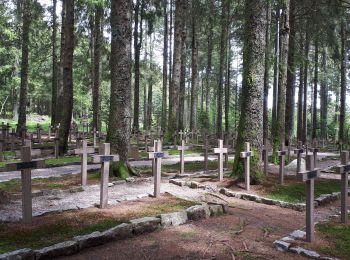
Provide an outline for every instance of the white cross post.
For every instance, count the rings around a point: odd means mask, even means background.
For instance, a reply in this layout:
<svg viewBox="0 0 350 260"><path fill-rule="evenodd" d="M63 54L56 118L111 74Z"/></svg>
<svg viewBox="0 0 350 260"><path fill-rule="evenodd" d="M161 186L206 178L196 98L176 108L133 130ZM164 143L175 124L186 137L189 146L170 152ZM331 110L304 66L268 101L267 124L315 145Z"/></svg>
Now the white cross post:
<svg viewBox="0 0 350 260"><path fill-rule="evenodd" d="M185 160L184 156L185 154L185 150L187 150L190 148L187 146L185 146L185 142L186 141L182 140L182 145L177 147L177 150L181 151L180 152L180 166L181 164L180 170L180 174L184 174L184 168Z"/></svg>
<svg viewBox="0 0 350 260"><path fill-rule="evenodd" d="M302 143L300 140L298 143L298 149L294 149L294 154L298 155L297 156L297 169L296 171L297 173L300 172L301 168L301 156L304 151L304 149L302 147Z"/></svg>
<svg viewBox="0 0 350 260"><path fill-rule="evenodd" d="M341 176L341 222L345 224L347 224L348 220L348 204L347 200L348 194L348 174L350 171L349 156L349 152L347 151L343 151L340 156L341 158L341 165L337 167L337 173L342 175Z"/></svg>
<svg viewBox="0 0 350 260"><path fill-rule="evenodd" d="M152 161L152 167L154 179L154 197L157 198L160 196L161 173L161 168L162 158L166 157L167 155L166 153L162 151L162 142L159 140L155 140L154 143L155 148L153 152L149 152L148 154L148 158L153 160Z"/></svg>
<svg viewBox="0 0 350 260"><path fill-rule="evenodd" d="M100 194L100 208L106 208L108 204L108 192L109 174L109 170L110 162L113 161L119 161L119 156L117 155L110 155L110 144L108 143L104 143L101 147L101 154L99 155L93 155L93 163L101 163L101 173Z"/></svg>
<svg viewBox="0 0 350 260"><path fill-rule="evenodd" d="M95 152L95 148L88 147L87 145L87 141L83 139L83 143L82 148L74 150L74 154L82 156L81 157L81 184L82 186L86 186L87 184L87 168L88 154L92 154Z"/></svg>
<svg viewBox="0 0 350 260"><path fill-rule="evenodd" d="M245 177L245 186L247 191L251 190L250 189L250 157L254 156L252 151L250 151L250 144L251 143L247 142L245 144L245 151L240 153L240 157L244 159L244 163Z"/></svg>
<svg viewBox="0 0 350 260"><path fill-rule="evenodd" d="M214 148L214 153L217 154L218 154L219 166L219 180L220 182L223 181L223 155L229 151L226 150L228 149L223 147L223 140L219 139L218 142L218 148Z"/></svg>
<svg viewBox="0 0 350 260"><path fill-rule="evenodd" d="M21 149L21 162L17 163L6 164L5 168L7 172L8 171L16 171L21 170L22 194L22 217L24 223L30 223L32 220L32 196L31 173L32 169L44 168L45 164L45 160L38 160L32 161L31 154L31 147L27 146L23 146Z"/></svg>
<svg viewBox="0 0 350 260"><path fill-rule="evenodd" d="M300 172L298 173L298 177L304 182L306 182L307 186L306 210L306 238L307 242L313 242L314 238L314 186L314 182L316 178L320 176L320 170L314 168L314 159L313 155L307 155L306 158L306 171L304 172Z"/></svg>
<svg viewBox="0 0 350 260"><path fill-rule="evenodd" d="M277 154L279 158L279 170L280 184L283 185L284 183L284 175L285 159L285 155L287 154L287 150L285 150L284 145L282 142L280 151L277 151Z"/></svg>

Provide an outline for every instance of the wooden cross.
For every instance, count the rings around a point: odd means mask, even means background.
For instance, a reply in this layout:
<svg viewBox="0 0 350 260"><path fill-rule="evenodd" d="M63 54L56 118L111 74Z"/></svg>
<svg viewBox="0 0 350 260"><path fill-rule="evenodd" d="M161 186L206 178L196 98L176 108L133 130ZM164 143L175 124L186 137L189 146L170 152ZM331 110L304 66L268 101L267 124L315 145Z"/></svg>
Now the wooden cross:
<svg viewBox="0 0 350 260"><path fill-rule="evenodd" d="M190 148L187 146L185 146L185 142L186 141L182 140L182 145L177 147L177 150L181 151L180 152L180 163L181 165L180 174L184 174L184 168L185 160L184 156L185 154L185 150L187 150Z"/></svg>
<svg viewBox="0 0 350 260"><path fill-rule="evenodd" d="M314 158L314 166L316 169L317 165L317 154L319 151L320 150L316 147L318 146L316 141L314 141L313 144L314 147L312 148L310 148L310 150L313 154Z"/></svg>
<svg viewBox="0 0 350 260"><path fill-rule="evenodd" d="M154 197L158 198L160 195L161 174L161 168L162 158L166 157L167 155L166 153L162 151L162 142L159 140L155 140L154 143L155 150L153 152L149 152L148 154L148 158L153 160L152 161L152 167L154 179Z"/></svg>
<svg viewBox="0 0 350 260"><path fill-rule="evenodd" d="M214 153L217 154L218 154L219 166L219 180L220 182L223 181L223 155L229 151L226 150L228 149L223 147L223 140L219 139L218 142L218 148L214 148Z"/></svg>
<svg viewBox="0 0 350 260"><path fill-rule="evenodd" d="M341 165L336 168L337 173L342 175L341 176L341 222L345 224L347 224L348 220L348 204L347 200L348 194L348 174L350 171L349 157L349 153L348 151L344 151L340 153L341 161Z"/></svg>
<svg viewBox="0 0 350 260"><path fill-rule="evenodd" d="M81 157L81 184L82 186L86 186L87 184L87 168L88 154L92 154L95 152L95 148L91 148L87 146L87 141L83 139L83 143L82 148L74 150L74 154L82 156Z"/></svg>
<svg viewBox="0 0 350 260"><path fill-rule="evenodd" d="M110 145L109 143L105 143L100 147L101 153L100 155L94 155L92 156L93 160L93 163L101 163L101 173L100 194L100 208L106 208L108 204L108 192L109 174L109 170L110 162L113 161L119 161L119 156L117 155L110 155Z"/></svg>
<svg viewBox="0 0 350 260"><path fill-rule="evenodd" d="M297 173L300 172L301 168L301 156L304 151L305 150L301 147L303 146L301 141L299 141L298 144L298 149L294 149L294 154L298 155L297 156L297 167L296 171Z"/></svg>
<svg viewBox="0 0 350 260"><path fill-rule="evenodd" d="M287 150L284 149L284 145L282 142L280 151L277 151L277 154L279 158L280 163L279 164L279 170L280 180L280 184L283 185L284 183L284 173L285 161L285 157L287 153Z"/></svg>
<svg viewBox="0 0 350 260"><path fill-rule="evenodd" d="M319 177L320 173L320 170L314 168L314 159L313 155L307 155L306 158L306 171L304 172L300 172L298 173L298 177L304 182L306 182L307 186L306 210L306 238L307 242L313 242L314 238L314 187L314 183L315 179Z"/></svg>
<svg viewBox="0 0 350 260"><path fill-rule="evenodd" d="M21 162L15 163L5 164L5 171L16 171L21 170L22 194L22 217L24 223L30 223L32 220L32 198L31 175L31 170L45 167L45 160L37 160L33 161L31 157L31 147L27 146L23 146L21 149Z"/></svg>
<svg viewBox="0 0 350 260"><path fill-rule="evenodd" d="M240 153L240 157L244 159L244 163L245 177L245 186L247 191L251 190L250 189L250 157L254 156L252 151L250 151L250 144L251 143L247 142L245 144L245 151Z"/></svg>
<svg viewBox="0 0 350 260"><path fill-rule="evenodd" d="M264 173L266 177L268 174L268 157L271 156L271 151L268 146L267 146L265 141L263 142L265 143L262 149L262 155L264 163Z"/></svg>

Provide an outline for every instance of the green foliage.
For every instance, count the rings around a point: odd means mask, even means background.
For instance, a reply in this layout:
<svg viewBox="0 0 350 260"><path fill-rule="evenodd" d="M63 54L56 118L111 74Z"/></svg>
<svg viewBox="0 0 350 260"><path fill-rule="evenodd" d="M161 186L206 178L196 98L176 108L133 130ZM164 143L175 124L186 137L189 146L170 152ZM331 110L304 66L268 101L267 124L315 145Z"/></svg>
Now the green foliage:
<svg viewBox="0 0 350 260"><path fill-rule="evenodd" d="M118 177L122 179L125 179L129 177L129 171L127 166L126 163L120 161L118 162L112 162L110 165L110 173L114 176Z"/></svg>

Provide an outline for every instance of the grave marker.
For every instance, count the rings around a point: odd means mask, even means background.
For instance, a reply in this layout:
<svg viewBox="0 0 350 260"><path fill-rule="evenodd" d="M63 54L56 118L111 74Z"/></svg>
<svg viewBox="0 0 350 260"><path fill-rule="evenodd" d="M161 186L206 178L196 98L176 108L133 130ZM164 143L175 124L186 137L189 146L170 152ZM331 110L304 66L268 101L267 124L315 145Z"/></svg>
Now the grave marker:
<svg viewBox="0 0 350 260"><path fill-rule="evenodd" d="M314 167L317 168L317 154L319 151L319 149L317 147L318 145L316 141L314 141L313 144L313 148L310 148L310 150L313 154L314 158Z"/></svg>
<svg viewBox="0 0 350 260"><path fill-rule="evenodd" d="M82 148L74 150L74 154L82 156L81 157L81 184L82 186L86 186L87 184L87 166L88 154L92 154L95 152L95 148L91 148L87 146L87 142L85 139L83 142Z"/></svg>
<svg viewBox="0 0 350 260"><path fill-rule="evenodd" d="M277 151L277 154L279 158L280 163L279 164L279 170L280 180L280 184L283 185L284 183L284 173L285 161L285 157L287 153L287 150L284 150L284 145L282 142L280 151Z"/></svg>
<svg viewBox="0 0 350 260"><path fill-rule="evenodd" d="M340 157L341 155L341 165L337 167L337 173L342 175L341 176L341 222L345 224L347 224L348 220L348 204L347 200L348 196L348 176L350 171L349 156L349 152L347 151L342 151Z"/></svg>
<svg viewBox="0 0 350 260"><path fill-rule="evenodd" d="M95 127L94 129L93 127L93 147L97 147L97 136L98 132Z"/></svg>
<svg viewBox="0 0 350 260"><path fill-rule="evenodd" d="M183 135L185 134L182 129L179 133L180 137L180 140L183 140Z"/></svg>
<svg viewBox="0 0 350 260"><path fill-rule="evenodd" d="M301 168L301 156L304 151L305 150L301 147L303 146L301 141L299 141L298 144L298 149L294 149L294 154L298 155L297 156L297 168L296 173L300 172Z"/></svg>
<svg viewBox="0 0 350 260"><path fill-rule="evenodd" d="M250 144L251 143L247 142L245 144L245 151L240 153L240 157L244 159L244 163L245 177L245 186L247 191L251 190L250 189L250 157L254 156L252 151L250 151Z"/></svg>
<svg viewBox="0 0 350 260"><path fill-rule="evenodd" d="M110 144L108 143L104 143L101 147L101 154L99 155L93 155L93 163L101 163L101 173L100 194L100 208L106 208L108 204L108 192L109 174L109 170L110 162L113 161L119 161L119 156L117 155L110 155Z"/></svg>
<svg viewBox="0 0 350 260"><path fill-rule="evenodd" d="M184 174L184 166L185 160L184 156L185 154L185 150L187 150L190 148L187 146L185 146L185 141L183 140L181 141L182 145L177 147L177 151L178 149L180 152L180 166L181 164L180 174Z"/></svg>
<svg viewBox="0 0 350 260"><path fill-rule="evenodd" d="M223 140L219 139L218 142L218 148L214 148L214 153L217 154L218 154L219 168L219 180L220 182L223 181L223 155L229 151L226 150L228 149L223 147Z"/></svg>
<svg viewBox="0 0 350 260"><path fill-rule="evenodd" d="M307 186L306 210L306 238L307 242L313 242L314 240L314 187L314 183L315 179L319 177L320 173L320 170L314 168L314 159L313 155L307 155L306 158L306 171L304 172L300 172L298 173L298 177L304 182L306 182Z"/></svg>
<svg viewBox="0 0 350 260"><path fill-rule="evenodd" d="M148 158L153 160L152 161L152 165L154 180L154 197L158 198L160 195L161 175L161 168L162 158L166 157L167 155L166 153L162 151L162 142L159 140L155 140L154 143L155 151L153 152L149 152L148 154Z"/></svg>
<svg viewBox="0 0 350 260"><path fill-rule="evenodd" d="M40 160L32 161L31 154L31 147L27 146L23 146L21 149L21 162L17 163L6 164L5 168L7 172L8 171L16 171L21 170L22 194L22 217L24 223L30 223L32 220L32 198L31 175L31 170L34 169L43 168L45 165L45 160Z"/></svg>

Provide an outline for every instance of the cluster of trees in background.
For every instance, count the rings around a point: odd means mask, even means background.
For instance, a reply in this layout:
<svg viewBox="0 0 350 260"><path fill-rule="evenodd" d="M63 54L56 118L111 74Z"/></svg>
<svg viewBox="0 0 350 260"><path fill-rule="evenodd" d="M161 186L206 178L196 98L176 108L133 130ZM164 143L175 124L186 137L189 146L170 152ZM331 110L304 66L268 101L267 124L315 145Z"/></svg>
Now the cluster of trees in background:
<svg viewBox="0 0 350 260"><path fill-rule="evenodd" d="M276 151L283 142L288 143L296 139L304 141L317 138L348 141L348 124L345 119L347 84L349 14L350 2L346 0L258 0L254 1L206 0L114 0L62 0L62 14L57 18L57 0L52 0L52 5L45 7L36 0L0 0L0 87L1 116L18 118L19 126L25 126L25 113L32 112L51 115L52 124L62 123L62 136L67 136L71 116L77 119L89 113L94 128L108 127L108 138L119 145L123 155L131 131L136 132L160 126L171 137L175 131L183 129L197 130L206 129L216 133L219 138L227 131L238 133L237 149L242 150L243 141L250 141L254 147L261 148L264 139L272 139ZM269 110L268 102L269 92L272 106Z"/></svg>

